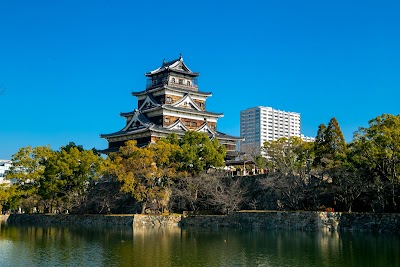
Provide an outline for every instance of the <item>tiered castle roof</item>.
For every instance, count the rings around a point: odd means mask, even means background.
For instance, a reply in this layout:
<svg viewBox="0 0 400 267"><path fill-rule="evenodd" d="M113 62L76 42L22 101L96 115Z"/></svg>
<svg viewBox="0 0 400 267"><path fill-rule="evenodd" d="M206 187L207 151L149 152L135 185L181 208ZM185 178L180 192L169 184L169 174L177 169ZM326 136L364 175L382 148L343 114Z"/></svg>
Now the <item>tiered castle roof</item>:
<svg viewBox="0 0 400 267"><path fill-rule="evenodd" d="M138 98L138 108L130 112L120 113L121 116L126 118L126 125L120 130L116 132L108 134L101 134L101 138L107 139L109 143L109 148L101 152L105 153L116 151L128 140L136 139L139 146L144 146L172 133L182 136L187 131L192 130L206 133L212 138L216 138L230 150L235 150L236 143L240 138L222 133L216 130L216 126L218 118L223 117L223 113L210 112L205 109L205 104L206 100L212 93L198 91L197 78L199 74L190 70L183 61L182 55L178 59L167 62L164 61L160 67L145 74L148 78L148 82L145 90L137 92L132 92L132 95Z"/></svg>

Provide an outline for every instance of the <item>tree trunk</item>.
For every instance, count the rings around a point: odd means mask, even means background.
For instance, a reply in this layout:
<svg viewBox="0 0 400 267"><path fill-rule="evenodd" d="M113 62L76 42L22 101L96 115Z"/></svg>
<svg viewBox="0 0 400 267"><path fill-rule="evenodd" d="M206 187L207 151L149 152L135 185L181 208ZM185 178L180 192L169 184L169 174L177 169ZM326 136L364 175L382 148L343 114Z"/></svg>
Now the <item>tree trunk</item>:
<svg viewBox="0 0 400 267"><path fill-rule="evenodd" d="M392 197L393 211L396 212L397 212L397 204L395 198L395 186L393 182L392 185Z"/></svg>
<svg viewBox="0 0 400 267"><path fill-rule="evenodd" d="M143 201L142 206L141 214L145 214L146 206L147 208L146 202L144 202Z"/></svg>

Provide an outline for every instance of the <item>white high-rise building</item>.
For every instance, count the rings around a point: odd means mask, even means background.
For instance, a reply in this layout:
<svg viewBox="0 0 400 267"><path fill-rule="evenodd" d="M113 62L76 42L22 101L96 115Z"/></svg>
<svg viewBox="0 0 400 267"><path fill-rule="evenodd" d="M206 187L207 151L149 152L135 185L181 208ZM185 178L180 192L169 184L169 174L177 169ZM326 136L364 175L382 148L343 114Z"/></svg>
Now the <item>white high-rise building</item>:
<svg viewBox="0 0 400 267"><path fill-rule="evenodd" d="M0 160L0 184L9 184L10 182L9 180L5 180L5 177L7 173L11 167L12 163L10 160Z"/></svg>
<svg viewBox="0 0 400 267"><path fill-rule="evenodd" d="M271 107L256 106L258 107L249 108L240 112L240 134L245 140L241 142L241 150L245 151L249 149L259 151L265 141L273 141L283 137L290 138L288 137L296 136L301 138L306 141L314 141L314 138L304 136L301 133L300 123L301 123L300 113L276 110Z"/></svg>

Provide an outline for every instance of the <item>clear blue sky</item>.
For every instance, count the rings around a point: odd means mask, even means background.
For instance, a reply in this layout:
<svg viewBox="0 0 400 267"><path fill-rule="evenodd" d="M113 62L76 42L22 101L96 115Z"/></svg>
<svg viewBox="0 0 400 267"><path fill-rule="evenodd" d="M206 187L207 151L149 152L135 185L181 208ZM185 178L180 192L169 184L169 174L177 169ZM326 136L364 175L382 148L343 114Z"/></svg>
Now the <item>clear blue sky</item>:
<svg viewBox="0 0 400 267"><path fill-rule="evenodd" d="M207 103L207 110L215 112L223 112L225 116L218 121L218 130L233 135L239 135L239 110L261 105L301 113L302 133L315 137L319 123L328 123L331 117L337 118L347 141L351 141L353 133L360 126L367 126L368 121L383 113L400 114L400 1L264 1L217 1L213 0L191 1L66 1L26 1L0 1L0 89L5 91L0 97L0 159L8 159L22 147L48 145L56 150L71 141L88 148L105 149L108 143L98 136L102 133L110 133L122 129L126 121L118 113L132 111L138 104L130 92L144 90L146 82L144 73L159 67L163 59L170 60L177 58L181 52L186 64L194 71L200 72L199 83L200 90L214 93Z"/></svg>

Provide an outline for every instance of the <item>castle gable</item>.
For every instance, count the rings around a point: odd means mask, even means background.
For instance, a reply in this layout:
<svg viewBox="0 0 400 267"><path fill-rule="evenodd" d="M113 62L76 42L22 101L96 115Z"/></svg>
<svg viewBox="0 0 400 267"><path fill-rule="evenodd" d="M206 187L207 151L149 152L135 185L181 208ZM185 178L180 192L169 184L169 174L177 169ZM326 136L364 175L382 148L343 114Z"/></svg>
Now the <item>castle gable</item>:
<svg viewBox="0 0 400 267"><path fill-rule="evenodd" d="M203 111L202 110L195 102L191 97L190 94L186 94L186 95L176 102L171 105L174 107L189 108L194 109L199 111Z"/></svg>
<svg viewBox="0 0 400 267"><path fill-rule="evenodd" d="M184 125L180 119L177 120L177 121L170 125L165 128L172 130L188 131L188 128Z"/></svg>
<svg viewBox="0 0 400 267"><path fill-rule="evenodd" d="M139 110L135 110L133 115L129 122L127 124L121 131L128 131L143 128L149 128L152 124Z"/></svg>
<svg viewBox="0 0 400 267"><path fill-rule="evenodd" d="M139 108L139 110L151 109L149 108L151 108L160 106L159 102L158 104L157 101L149 94L148 94L142 104Z"/></svg>
<svg viewBox="0 0 400 267"><path fill-rule="evenodd" d="M204 132L208 134L213 136L213 138L216 134L216 132L209 126L207 122L205 122L195 131L200 132Z"/></svg>

